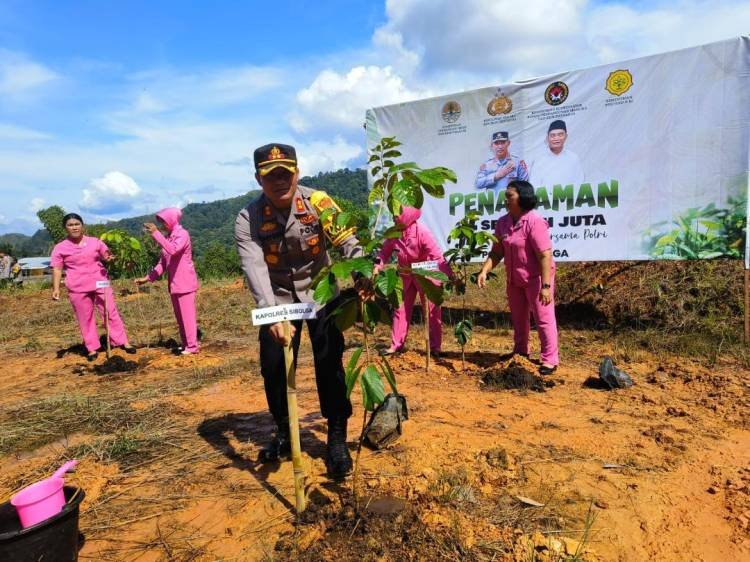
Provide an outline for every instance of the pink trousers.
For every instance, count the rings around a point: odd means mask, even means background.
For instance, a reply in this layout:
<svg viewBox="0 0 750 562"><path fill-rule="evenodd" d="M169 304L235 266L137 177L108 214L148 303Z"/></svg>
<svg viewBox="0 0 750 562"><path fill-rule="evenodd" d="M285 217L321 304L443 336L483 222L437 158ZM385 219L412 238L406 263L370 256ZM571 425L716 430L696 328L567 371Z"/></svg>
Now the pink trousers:
<svg viewBox="0 0 750 562"><path fill-rule="evenodd" d="M175 315L178 325L183 349L190 352L196 353L199 349L197 334L196 292L179 294L171 294L171 298Z"/></svg>
<svg viewBox="0 0 750 562"><path fill-rule="evenodd" d="M420 295L420 299L424 302L425 297L414 281L408 278L404 278L403 302L401 307L395 310L392 321L392 341L391 345L392 349L399 349L403 346L407 336L413 308L418 293ZM442 334L442 329L441 308L433 303L428 301L429 311L429 327L430 347L432 352L439 352L441 348Z"/></svg>
<svg viewBox="0 0 750 562"><path fill-rule="evenodd" d="M94 311L95 307L104 323L104 300L106 295L109 323L110 344L114 346L128 345L128 339L125 328L114 301L113 292L111 288L85 293L67 293L73 308L85 346L90 354L100 349L99 335Z"/></svg>
<svg viewBox="0 0 750 562"><path fill-rule="evenodd" d="M541 276L530 279L527 287L519 287L509 284L507 286L507 293L514 333L514 353L528 354L528 347L530 327L530 314L532 314L536 323L541 345L540 359L542 363L555 366L559 364L558 337L554 305L554 294L555 286L553 277L551 284L552 303L543 306L539 299L541 287Z"/></svg>

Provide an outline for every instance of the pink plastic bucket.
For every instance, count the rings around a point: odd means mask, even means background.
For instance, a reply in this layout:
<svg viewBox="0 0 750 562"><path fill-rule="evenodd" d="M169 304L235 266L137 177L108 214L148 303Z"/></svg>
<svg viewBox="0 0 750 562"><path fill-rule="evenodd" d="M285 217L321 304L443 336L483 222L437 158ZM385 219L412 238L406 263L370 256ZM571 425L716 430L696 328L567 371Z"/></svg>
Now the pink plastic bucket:
<svg viewBox="0 0 750 562"><path fill-rule="evenodd" d="M16 508L22 527L27 528L37 524L61 512L65 504L65 499L63 490L64 478L52 477L26 487L17 494L11 498L11 504Z"/></svg>

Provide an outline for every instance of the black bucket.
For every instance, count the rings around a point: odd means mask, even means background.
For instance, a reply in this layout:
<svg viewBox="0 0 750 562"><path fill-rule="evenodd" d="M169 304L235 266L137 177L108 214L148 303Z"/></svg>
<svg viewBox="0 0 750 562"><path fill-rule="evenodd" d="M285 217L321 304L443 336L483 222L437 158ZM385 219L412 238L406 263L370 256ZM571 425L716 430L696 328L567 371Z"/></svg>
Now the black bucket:
<svg viewBox="0 0 750 562"><path fill-rule="evenodd" d="M74 562L78 561L79 537L78 523L79 519L79 506L85 495L82 489L66 486L64 490L66 504L60 513L27 529L22 528L15 508L8 501L0 506L0 561L15 562Z"/></svg>

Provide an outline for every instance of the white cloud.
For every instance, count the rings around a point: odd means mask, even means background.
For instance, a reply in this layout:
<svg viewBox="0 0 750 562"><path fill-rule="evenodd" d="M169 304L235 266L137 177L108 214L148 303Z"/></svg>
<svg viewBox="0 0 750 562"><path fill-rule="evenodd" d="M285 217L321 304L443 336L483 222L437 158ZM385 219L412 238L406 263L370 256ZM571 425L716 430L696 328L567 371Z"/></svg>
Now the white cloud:
<svg viewBox="0 0 750 562"><path fill-rule="evenodd" d="M301 175L314 175L320 172L334 170L346 167L353 160L364 154L364 148L358 144L348 142L340 137L336 137L333 142L323 141L316 141L298 144L295 146L298 156Z"/></svg>
<svg viewBox="0 0 750 562"><path fill-rule="evenodd" d="M79 204L82 209L99 214L112 214L121 213L131 209L134 203L141 194L141 189L131 177L119 171L112 171L107 173L102 177L91 180L89 188L83 189L83 198Z"/></svg>
<svg viewBox="0 0 750 562"><path fill-rule="evenodd" d="M33 213L35 213L45 207L45 201L43 198L39 197L35 197L31 199L30 204L30 208Z"/></svg>
<svg viewBox="0 0 750 562"><path fill-rule="evenodd" d="M199 110L209 108L217 108L247 103L270 90L282 86L285 81L284 70L274 67L240 66L200 72L180 72L169 69L160 69L136 73L129 77L131 88L130 96L132 100L128 108L120 112L124 118L130 118L134 114L149 114L173 111Z"/></svg>
<svg viewBox="0 0 750 562"><path fill-rule="evenodd" d="M349 66L340 58L338 69L326 68L296 94L297 107L288 113L287 122L293 131L306 135L340 133L352 138L361 128L365 108L499 84L641 56L718 40L747 33L746 24L750 19L750 3L727 0L689 0L665 1L649 4L614 2L599 3L586 0L558 0L552 8L548 0L526 0L521 7L513 0L386 0L387 22L373 32L371 48L358 57L373 64Z"/></svg>
<svg viewBox="0 0 750 562"><path fill-rule="evenodd" d="M413 100L430 94L425 90L412 90L406 86L403 79L395 73L391 67L365 66L356 66L343 75L329 69L322 71L308 87L299 91L296 96L300 111L291 114L288 118L289 124L295 131L303 133L313 129L313 124L316 129L331 126L340 129L361 130L366 109L375 105L384 105Z"/></svg>
<svg viewBox="0 0 750 562"><path fill-rule="evenodd" d="M51 135L43 132L28 128L5 123L0 123L0 140L27 141L51 139Z"/></svg>
<svg viewBox="0 0 750 562"><path fill-rule="evenodd" d="M65 64L65 77L28 57L0 49L0 182L5 216L21 216L28 212L29 192L74 211L78 202L91 213L117 214L155 211L206 185L216 185L215 198L236 195L255 187L250 157L254 148L273 140L296 145L304 176L359 163L364 155L363 113L368 108L628 58L713 41L743 33L750 18L750 3L724 0L656 0L652 2L561 0L552 6L546 0L528 0L521 5L509 0L388 0L385 23L373 33L371 44L362 50L342 50L268 68L241 64L234 67L159 68L124 76L124 68L94 65L86 71L69 59ZM13 113L4 102L23 100L52 90L65 109L46 104L26 123L27 112ZM125 170L138 181L136 195L100 187L104 170ZM79 103L70 120L71 135L61 134L64 114ZM39 129L54 121L54 137ZM84 123L86 130L79 136L75 127ZM196 200L210 199L197 193ZM11 188L19 195L8 197Z"/></svg>
<svg viewBox="0 0 750 562"><path fill-rule="evenodd" d="M587 42L596 54L599 62L609 62L626 59L703 44L749 33L747 24L750 20L750 3L721 0L708 1L702 0L682 0L673 3L662 2L652 7L639 10L626 4L605 4L593 7L587 17L586 32Z"/></svg>
<svg viewBox="0 0 750 562"><path fill-rule="evenodd" d="M535 72L547 69L549 62L566 58L580 52L584 10L587 4L587 0L558 0L552 8L548 0L526 0L521 7L516 0L465 0L461 2L450 0L388 0L386 7L388 22L375 33L374 39L377 45L389 45L418 58L421 71L428 75L444 72L471 72L496 78L514 76L518 69Z"/></svg>
<svg viewBox="0 0 750 562"><path fill-rule="evenodd" d="M40 228L41 224L36 217L27 218L23 217L19 217L9 218L0 214L0 233L19 233L28 235L32 235L36 230Z"/></svg>
<svg viewBox="0 0 750 562"><path fill-rule="evenodd" d="M21 54L4 49L0 49L0 96L4 96L16 98L36 90L59 77L54 71L43 65L33 61Z"/></svg>

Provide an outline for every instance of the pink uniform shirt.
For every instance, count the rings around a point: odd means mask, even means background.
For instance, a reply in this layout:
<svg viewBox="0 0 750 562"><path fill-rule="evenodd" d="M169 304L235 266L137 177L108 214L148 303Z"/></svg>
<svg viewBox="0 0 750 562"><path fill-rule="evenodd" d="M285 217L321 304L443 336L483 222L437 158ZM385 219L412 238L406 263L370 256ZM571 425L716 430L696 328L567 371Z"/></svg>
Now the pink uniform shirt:
<svg viewBox="0 0 750 562"><path fill-rule="evenodd" d="M495 235L502 246L508 283L518 287L524 287L528 285L530 279L541 276L541 268L537 254L552 248L548 223L539 215L533 211L528 211L519 218L514 226L512 215L507 214L500 218L496 224ZM500 254L496 243L492 249L493 253ZM552 260L552 270L554 273L555 265Z"/></svg>
<svg viewBox="0 0 750 562"><path fill-rule="evenodd" d="M160 260L148 276L149 280L153 282L160 277L166 271L168 275L169 289L170 294L184 294L198 291L199 284L192 257L192 246L189 233L179 223L182 213L178 208L167 208L156 214L157 218L162 219L170 230L169 236L165 237L158 229L152 233L152 237L162 248Z"/></svg>
<svg viewBox="0 0 750 562"><path fill-rule="evenodd" d="M65 284L69 292L76 293L83 293L97 291L96 282L108 280L107 272L102 260L109 254L109 250L105 243L97 238L88 236L83 236L80 243L75 243L67 238L54 246L51 256L51 267L63 269L66 273Z"/></svg>
<svg viewBox="0 0 750 562"><path fill-rule="evenodd" d="M384 264L388 263L393 252L396 251L398 264L403 267L407 267L416 262L427 261L437 261L439 269L451 278L453 274L430 230L425 226L418 222L422 212L417 208L404 207L401 214L396 221L406 227L399 239L387 239L384 243L379 256L380 261Z"/></svg>

